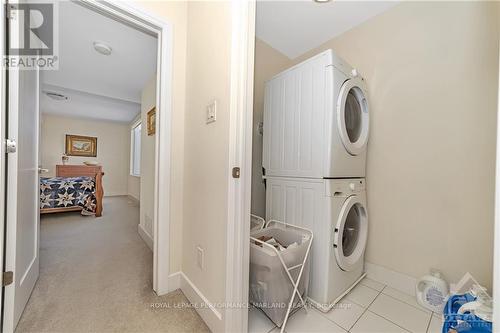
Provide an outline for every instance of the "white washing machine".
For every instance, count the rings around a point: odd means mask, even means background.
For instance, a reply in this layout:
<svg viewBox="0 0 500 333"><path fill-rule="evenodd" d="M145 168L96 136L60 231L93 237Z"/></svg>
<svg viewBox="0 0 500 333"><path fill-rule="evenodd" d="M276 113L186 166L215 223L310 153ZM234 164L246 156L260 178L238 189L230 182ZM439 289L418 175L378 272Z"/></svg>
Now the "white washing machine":
<svg viewBox="0 0 500 333"><path fill-rule="evenodd" d="M267 82L265 90L263 148L263 164L266 176L279 176L321 178L365 177L366 152L369 130L369 107L366 84L357 71L341 59L331 50L327 50L277 75Z"/></svg>
<svg viewBox="0 0 500 333"><path fill-rule="evenodd" d="M266 219L274 219L309 228L313 230L314 236L311 255L310 283L308 297L312 304L321 310L326 312L364 277L364 254L367 240L368 226L368 220L365 185L365 180L361 178L347 179L306 179L275 177L266 177L267 184L266 193Z"/></svg>

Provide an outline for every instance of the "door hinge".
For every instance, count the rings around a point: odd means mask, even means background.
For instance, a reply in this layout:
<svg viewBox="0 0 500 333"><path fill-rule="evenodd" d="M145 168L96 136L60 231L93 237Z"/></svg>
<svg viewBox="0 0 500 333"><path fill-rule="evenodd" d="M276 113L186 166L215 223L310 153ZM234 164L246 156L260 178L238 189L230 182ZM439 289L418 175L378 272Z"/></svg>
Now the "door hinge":
<svg viewBox="0 0 500 333"><path fill-rule="evenodd" d="M17 150L17 144L15 140L13 140L7 139L5 145L6 153L15 153Z"/></svg>
<svg viewBox="0 0 500 333"><path fill-rule="evenodd" d="M232 177L235 178L240 178L240 168L238 167L233 167L232 172Z"/></svg>
<svg viewBox="0 0 500 333"><path fill-rule="evenodd" d="M5 271L7 272L3 272L2 279L2 286L4 287L9 285L13 283L13 271Z"/></svg>
<svg viewBox="0 0 500 333"><path fill-rule="evenodd" d="M5 15L7 19L11 19L11 20L16 18L15 14L14 13L13 9L15 9L15 7L11 5L7 5L9 6L6 6Z"/></svg>

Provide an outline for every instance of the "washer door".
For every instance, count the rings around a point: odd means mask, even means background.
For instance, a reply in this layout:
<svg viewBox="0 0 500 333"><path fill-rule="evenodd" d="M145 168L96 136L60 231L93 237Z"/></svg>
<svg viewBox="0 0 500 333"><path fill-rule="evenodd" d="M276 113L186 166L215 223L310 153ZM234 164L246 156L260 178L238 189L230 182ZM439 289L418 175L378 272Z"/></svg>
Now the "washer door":
<svg viewBox="0 0 500 333"><path fill-rule="evenodd" d="M350 271L362 258L366 245L368 224L367 213L366 209L358 196L354 195L348 198L341 209L337 223L334 232L334 250L338 265L343 271Z"/></svg>
<svg viewBox="0 0 500 333"><path fill-rule="evenodd" d="M337 105L338 130L345 149L352 155L357 155L364 151L368 140L369 124L369 112L368 101L362 88L362 82L360 78L355 78L346 81L341 88Z"/></svg>

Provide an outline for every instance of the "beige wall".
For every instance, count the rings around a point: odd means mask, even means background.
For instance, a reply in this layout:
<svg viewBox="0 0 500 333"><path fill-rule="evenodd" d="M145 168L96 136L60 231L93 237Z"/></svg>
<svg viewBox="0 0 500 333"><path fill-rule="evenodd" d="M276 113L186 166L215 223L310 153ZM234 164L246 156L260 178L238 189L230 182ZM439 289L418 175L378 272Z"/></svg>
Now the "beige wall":
<svg viewBox="0 0 500 333"><path fill-rule="evenodd" d="M229 168L228 163L230 74L231 2L201 2L189 2L188 9L187 86L186 106L184 195L183 250L182 270L211 302L223 302L225 297L225 276L226 254L225 250L227 218L227 204ZM217 122L206 124L206 106L217 99ZM196 261L196 246L204 248L205 263L203 271L198 267Z"/></svg>
<svg viewBox="0 0 500 333"><path fill-rule="evenodd" d="M133 176L129 175L128 178L127 194L132 197L139 201L140 199L140 177Z"/></svg>
<svg viewBox="0 0 500 333"><path fill-rule="evenodd" d="M252 199L251 212L265 218L265 189L262 177L262 151L263 137L258 130L258 124L263 121L264 96L265 82L273 76L283 70L290 66L291 60L287 57L264 42L256 38L255 47L254 80L254 100L253 119L252 174Z"/></svg>
<svg viewBox="0 0 500 333"><path fill-rule="evenodd" d="M371 129L368 153L367 177L370 226L366 260L415 277L423 276L432 267L441 269L450 281L456 281L468 271L490 289L492 278L494 181L498 59L497 15L493 3L473 2L408 2L397 6L300 57L296 62L331 47L344 59L357 67L367 80L371 107Z"/></svg>
<svg viewBox="0 0 500 333"><path fill-rule="evenodd" d="M187 7L188 3L185 1L135 1L136 5L164 20L173 26L173 38L172 109L171 140L172 138L171 157L171 172L170 179L171 183L170 204L170 271L173 273L181 270L182 250L183 206L183 196L184 188L183 184L184 174L184 141L186 86L186 48L187 26Z"/></svg>
<svg viewBox="0 0 500 333"><path fill-rule="evenodd" d="M83 161L90 160L97 160L102 166L105 174L103 180L104 194L107 196L128 194L127 187L129 164L129 128L127 124L112 122L108 122L89 120L51 115L44 114L42 117L41 134L41 160L43 167L49 169L47 176L55 176L55 166L61 163L61 157L65 150L65 134L71 134L97 137L97 157L83 157L69 156L69 164L82 164Z"/></svg>
<svg viewBox="0 0 500 333"><path fill-rule="evenodd" d="M153 238L153 235L154 199L155 165L155 135L149 136L147 133L147 114L156 104L156 77L153 77L146 85L143 90L141 96L141 120L142 124L141 137L141 153L140 198L140 223L144 230Z"/></svg>

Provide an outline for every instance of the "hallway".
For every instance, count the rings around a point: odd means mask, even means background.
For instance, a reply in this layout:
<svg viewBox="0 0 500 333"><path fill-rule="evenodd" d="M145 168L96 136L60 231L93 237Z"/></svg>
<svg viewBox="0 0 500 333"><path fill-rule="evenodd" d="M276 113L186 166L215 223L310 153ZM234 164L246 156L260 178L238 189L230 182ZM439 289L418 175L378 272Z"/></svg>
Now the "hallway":
<svg viewBox="0 0 500 333"><path fill-rule="evenodd" d="M152 253L138 234L139 206L126 197L105 197L103 205L104 209L102 218L83 217L78 213L62 213L46 215L41 218L40 277L17 328L16 332L192 332L208 332L208 328L194 309L181 307L189 302L179 289L165 296L157 297L152 290Z"/></svg>

